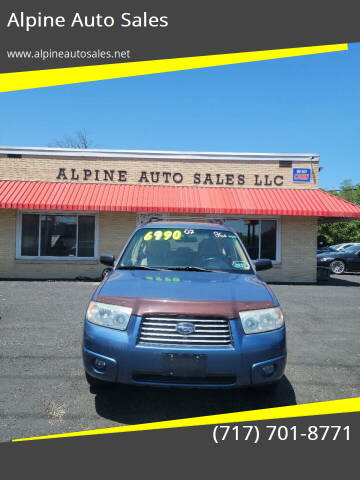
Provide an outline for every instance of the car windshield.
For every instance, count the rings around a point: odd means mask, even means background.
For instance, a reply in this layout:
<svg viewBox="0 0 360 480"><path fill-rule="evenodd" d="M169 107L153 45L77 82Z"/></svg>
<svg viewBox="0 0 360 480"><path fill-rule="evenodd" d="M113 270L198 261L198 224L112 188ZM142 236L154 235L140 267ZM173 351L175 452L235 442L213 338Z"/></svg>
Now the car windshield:
<svg viewBox="0 0 360 480"><path fill-rule="evenodd" d="M346 253L351 253L355 254L359 252L357 251L360 251L360 246L356 246L352 245L354 246L349 246L345 248L344 247L344 251L346 251Z"/></svg>
<svg viewBox="0 0 360 480"><path fill-rule="evenodd" d="M143 269L153 268L184 270L231 272L241 273L251 271L251 266L241 245L235 234L231 231L189 228L142 228L135 233L126 248L116 268Z"/></svg>
<svg viewBox="0 0 360 480"><path fill-rule="evenodd" d="M333 245L329 248L335 249L333 250L337 250L343 248L345 244L335 244L337 245Z"/></svg>

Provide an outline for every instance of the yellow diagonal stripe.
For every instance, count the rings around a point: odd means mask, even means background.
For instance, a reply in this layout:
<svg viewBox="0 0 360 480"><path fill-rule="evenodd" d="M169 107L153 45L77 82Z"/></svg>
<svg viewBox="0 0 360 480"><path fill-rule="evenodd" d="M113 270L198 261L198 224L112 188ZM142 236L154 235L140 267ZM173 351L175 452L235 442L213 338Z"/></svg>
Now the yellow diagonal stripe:
<svg viewBox="0 0 360 480"><path fill-rule="evenodd" d="M273 408L257 410L191 418L142 424L84 431L75 432L53 435L16 439L12 442L56 438L73 437L106 434L149 430L175 428L193 426L201 426L219 424L226 424L234 422L244 422L274 419L300 417L316 415L322 415L355 412L360 412L360 397L355 398L307 404Z"/></svg>
<svg viewBox="0 0 360 480"><path fill-rule="evenodd" d="M126 63L77 67L43 70L20 72L0 74L0 92L4 92L69 84L95 81L126 77L152 74L233 64L315 54L342 51L349 49L347 44L335 44L331 45L303 47L250 52L202 56Z"/></svg>

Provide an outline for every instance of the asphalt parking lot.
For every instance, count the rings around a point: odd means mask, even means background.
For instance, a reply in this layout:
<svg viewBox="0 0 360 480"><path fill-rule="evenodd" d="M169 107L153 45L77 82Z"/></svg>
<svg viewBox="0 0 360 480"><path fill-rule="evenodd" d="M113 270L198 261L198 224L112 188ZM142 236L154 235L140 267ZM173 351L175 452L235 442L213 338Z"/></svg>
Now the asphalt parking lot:
<svg viewBox="0 0 360 480"><path fill-rule="evenodd" d="M183 390L126 386L91 392L84 378L81 355L82 318L90 296L97 284L82 282L38 282L0 281L0 441L17 438L165 420L287 405L355 397L360 395L360 275L344 275L332 278L330 283L319 285L271 285L287 316L288 342L288 363L285 376L274 394L248 390Z"/></svg>

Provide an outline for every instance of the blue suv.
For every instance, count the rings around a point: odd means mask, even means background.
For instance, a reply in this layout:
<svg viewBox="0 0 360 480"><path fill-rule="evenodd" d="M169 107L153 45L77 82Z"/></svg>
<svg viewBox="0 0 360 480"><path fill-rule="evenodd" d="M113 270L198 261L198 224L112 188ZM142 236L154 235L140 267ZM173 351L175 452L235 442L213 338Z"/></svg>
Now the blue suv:
<svg viewBox="0 0 360 480"><path fill-rule="evenodd" d="M117 260L111 255L101 255L101 262L111 268L95 292L88 307L85 319L83 345L83 358L87 381L93 386L115 383L188 387L233 387L275 385L283 374L286 362L286 341L284 317L276 297L256 271L272 268L271 260L251 261L240 239L232 229L220 221L188 221L154 219L137 227Z"/></svg>

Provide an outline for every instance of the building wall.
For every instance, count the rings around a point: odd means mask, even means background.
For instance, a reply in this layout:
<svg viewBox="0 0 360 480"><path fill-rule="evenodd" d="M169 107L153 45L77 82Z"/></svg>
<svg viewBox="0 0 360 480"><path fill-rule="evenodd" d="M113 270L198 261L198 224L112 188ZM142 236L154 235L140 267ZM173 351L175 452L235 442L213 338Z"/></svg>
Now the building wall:
<svg viewBox="0 0 360 480"><path fill-rule="evenodd" d="M14 180L89 183L139 184L144 185L172 185L210 187L245 188L276 188L307 189L318 188L318 176L319 166L318 161L294 162L292 167L300 168L311 168L311 182L292 182L293 168L279 167L279 159L263 161L249 160L212 160L204 161L184 159L177 160L161 159L92 158L80 157L42 157L36 158L24 155L21 159L14 158L0 157L0 180ZM177 183L172 178L177 171L183 175L182 183ZM113 181L104 179L104 170L113 171ZM151 172L160 172L159 181L155 183L151 181ZM119 181L119 171L126 172L126 181ZM84 170L91 170L91 175L84 181ZM147 172L148 184L144 179L140 182L142 172ZM170 172L171 175L166 182L162 172ZM62 174L59 178L59 168L65 169L66 179ZM200 182L194 182L194 174L200 174ZM244 177L244 183L239 183L238 178L239 174ZM207 173L211 174L211 182L205 179ZM217 173L222 184L217 183ZM72 168L76 180L72 180ZM233 176L229 181L225 175ZM98 169L98 179L95 178Z"/></svg>
<svg viewBox="0 0 360 480"><path fill-rule="evenodd" d="M77 277L99 278L105 266L100 264L99 261L66 260L62 261L40 260L23 260L15 259L16 218L18 213L14 210L0 210L0 278L53 279L73 279ZM114 214L110 213L99 213L99 254L106 253L117 255L135 227L136 223L136 215L131 213Z"/></svg>
<svg viewBox="0 0 360 480"><path fill-rule="evenodd" d="M65 279L80 277L98 278L105 267L97 261L60 261L38 260L15 260L16 219L17 215L16 210L0 210L0 278L12 278ZM269 271L261 272L261 276L267 281L282 282L316 282L316 239L317 219L312 217L289 217L281 217L281 264L275 266ZM133 230L136 224L136 213L99 213L99 254L106 253L117 255Z"/></svg>
<svg viewBox="0 0 360 480"><path fill-rule="evenodd" d="M281 218L281 265L276 265L269 271L260 272L261 277L266 281L281 282L316 282L316 268L317 262L316 258L317 244L317 218L311 217L289 216L285 216Z"/></svg>

